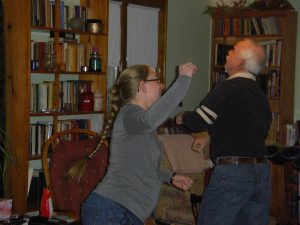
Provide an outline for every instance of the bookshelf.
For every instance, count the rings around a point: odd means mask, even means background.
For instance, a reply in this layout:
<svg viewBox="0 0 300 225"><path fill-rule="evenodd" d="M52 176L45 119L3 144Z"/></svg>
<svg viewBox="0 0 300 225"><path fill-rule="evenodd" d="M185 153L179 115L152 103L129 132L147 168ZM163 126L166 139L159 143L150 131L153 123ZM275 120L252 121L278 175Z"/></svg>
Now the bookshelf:
<svg viewBox="0 0 300 225"><path fill-rule="evenodd" d="M4 0L6 34L8 83L7 88L8 98L7 107L8 113L7 128L12 148L16 155L17 165L12 165L9 171L10 193L5 193L13 199L13 213L24 213L31 210L37 210L37 208L29 208L27 200L28 172L32 165L37 164L41 166L41 151L44 141L36 142L39 147L35 153L37 146L33 147L33 139L32 134L39 130L44 135L64 129L70 128L85 121L84 127L99 132L101 128L102 119L105 112L107 95L106 78L108 43L108 0ZM97 69L86 71L86 67L81 69L85 66L89 66L89 58L92 51L99 51L101 59L100 63L101 71ZM102 93L103 108L95 111L92 102L94 96L90 94L98 90ZM96 31L87 31L84 26L86 19L94 19L93 22L102 20L100 29ZM67 23L73 17L80 17L84 19L73 19L73 24Z"/></svg>
<svg viewBox="0 0 300 225"><path fill-rule="evenodd" d="M256 10L248 10L238 11L234 13L224 13L218 12L212 16L211 62L210 71L210 84L212 89L218 82L226 79L227 75L223 67L227 51L238 41L244 38L251 38L260 43L264 46L267 56L266 68L261 73L258 78L259 82L261 86L268 96L271 109L273 113L273 120L266 144L273 145L283 146L287 144L286 135L286 124L293 123L294 105L294 90L296 46L297 24L297 12L283 9L262 11ZM284 166L272 165L272 187L273 189L270 215L274 216L280 224L287 220L288 215L287 210L289 204L286 194L288 187L285 177L286 169ZM297 220L295 215L292 220Z"/></svg>

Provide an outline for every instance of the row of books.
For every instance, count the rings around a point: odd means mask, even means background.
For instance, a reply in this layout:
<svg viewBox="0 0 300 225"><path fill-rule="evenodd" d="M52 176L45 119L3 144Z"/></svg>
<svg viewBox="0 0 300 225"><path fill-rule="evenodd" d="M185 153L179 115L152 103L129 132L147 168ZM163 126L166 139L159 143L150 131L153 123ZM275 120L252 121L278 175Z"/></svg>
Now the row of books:
<svg viewBox="0 0 300 225"><path fill-rule="evenodd" d="M53 67L54 59L52 58L54 54L53 42L38 42L31 40L31 62L35 61L36 67L31 69L39 70L43 70L52 71L53 69Z"/></svg>
<svg viewBox="0 0 300 225"><path fill-rule="evenodd" d="M257 77L257 81L260 86L265 93L267 94L268 98L277 99L280 97L280 70L278 69L272 69L266 74L259 74ZM215 72L214 75L214 82L213 86L214 86L220 82L221 82L227 79L228 77L228 73L224 71L219 71L221 72Z"/></svg>
<svg viewBox="0 0 300 225"><path fill-rule="evenodd" d="M92 99L86 99L82 96L86 93L92 93L92 89L93 81L83 80L68 80L66 81L61 81L60 84L60 106L63 111L68 111L77 112L82 110L80 107L81 103L87 100L92 101L94 100L92 95Z"/></svg>
<svg viewBox="0 0 300 225"><path fill-rule="evenodd" d="M259 43L264 47L266 56L266 66L273 67L280 67L281 63L281 56L282 42L279 40L270 40L268 41L264 41Z"/></svg>
<svg viewBox="0 0 300 225"><path fill-rule="evenodd" d="M297 126L299 125L297 122L293 124L286 124L286 146L294 146L299 143L299 129L300 127Z"/></svg>
<svg viewBox="0 0 300 225"><path fill-rule="evenodd" d="M52 136L53 132L53 126L52 122L44 121L39 121L39 122L32 124L30 124L30 144L29 157L41 156L42 152L42 148L46 141Z"/></svg>
<svg viewBox="0 0 300 225"><path fill-rule="evenodd" d="M267 94L268 98L277 99L280 97L280 70L278 69L271 69L273 70L269 70L267 74L261 74L258 76L257 77L257 81L265 93Z"/></svg>
<svg viewBox="0 0 300 225"><path fill-rule="evenodd" d="M31 26L37 26L53 28L55 27L55 0L31 0ZM72 5L68 3L68 5L62 0L60 2L60 29L70 29L69 22L71 18L81 18L85 23L87 19L91 17L91 13L88 7L84 6L81 6L77 4L72 4Z"/></svg>
<svg viewBox="0 0 300 225"><path fill-rule="evenodd" d="M91 129L91 120L89 119L69 119L65 120L59 120L57 124L57 129L58 131L62 131L66 130L79 128L82 129ZM74 136L78 134L71 134L64 136L65 141L66 140L70 140L85 139L89 136L86 134L79 134L79 136Z"/></svg>
<svg viewBox="0 0 300 225"><path fill-rule="evenodd" d="M31 84L30 107L30 111L33 113L38 113L61 112L61 111L68 112L76 112L80 111L79 105L81 100L80 95L87 92L89 93L92 91L92 87L93 81L81 80L69 80L60 82L59 97L59 109L55 108L53 103L54 95L54 81L45 81L41 83Z"/></svg>
<svg viewBox="0 0 300 225"><path fill-rule="evenodd" d="M273 146L271 145L278 146L279 144L279 132L280 116L278 112L273 112L272 115L272 120L269 131L268 136L265 142L266 146ZM299 145L300 135L300 121L295 121L297 122L293 123L286 124L285 129L286 141L285 146L295 146Z"/></svg>
<svg viewBox="0 0 300 225"><path fill-rule="evenodd" d="M281 22L279 17L261 17L263 18L258 17L258 18L254 17L250 18L228 17L225 17L223 18L218 19L220 20L215 20L215 32L216 36L227 36L231 35L235 36L252 35L277 35L281 33Z"/></svg>
<svg viewBox="0 0 300 225"><path fill-rule="evenodd" d="M30 124L30 143L29 156L30 158L39 157L42 155L42 151L43 147L46 142L53 134L53 122L49 121L38 121L38 122ZM71 119L67 120L59 120L57 124L57 130L60 131L71 129L79 128L84 129L90 129L91 125L91 121L87 119ZM70 135L63 137L67 140L82 139L86 138L85 134L81 134L79 135L81 136L77 137Z"/></svg>
<svg viewBox="0 0 300 225"><path fill-rule="evenodd" d="M259 42L264 48L266 56L266 66L271 67L280 67L281 61L281 54L282 42L277 40L271 40L267 41L263 41ZM233 50L233 45L227 44L217 44L215 48L215 65L218 66L223 66L226 62L226 57L228 53L232 48Z"/></svg>
<svg viewBox="0 0 300 225"><path fill-rule="evenodd" d="M54 82L50 81L46 81L42 83L32 84L31 83L30 98L30 111L33 112L53 112L57 109L54 109L53 98Z"/></svg>
<svg viewBox="0 0 300 225"><path fill-rule="evenodd" d="M54 51L54 42L52 41L46 42L42 42L31 40L31 62L35 61L38 66L34 68L34 70L49 71L54 71L56 67L56 63L58 62L62 65L59 70L70 72L80 72L82 66L88 66L89 62L90 54L94 48L91 43L82 44L77 42L76 38L64 38L59 39L64 42L60 42L57 48L57 52Z"/></svg>

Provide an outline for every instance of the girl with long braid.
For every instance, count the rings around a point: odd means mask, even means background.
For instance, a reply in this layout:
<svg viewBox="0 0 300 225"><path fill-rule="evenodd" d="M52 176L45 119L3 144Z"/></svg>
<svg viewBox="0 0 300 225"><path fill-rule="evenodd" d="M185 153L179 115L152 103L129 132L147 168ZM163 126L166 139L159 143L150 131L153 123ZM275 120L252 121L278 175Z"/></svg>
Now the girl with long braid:
<svg viewBox="0 0 300 225"><path fill-rule="evenodd" d="M145 220L151 215L158 201L162 182L168 183L183 190L188 190L192 184L192 179L181 175L175 174L170 171L160 169L160 164L162 157L162 147L155 134L157 129L170 115L185 95L190 85L192 75L197 71L197 67L191 63L187 63L179 66L179 75L177 79L162 97L161 95L163 88L159 78L153 69L146 65L137 65L129 67L121 73L112 91L112 104L110 113L105 121L99 145L105 140L112 127L110 146L110 156L107 172L103 179L95 188L82 205L81 220L83 225L143 225Z"/></svg>

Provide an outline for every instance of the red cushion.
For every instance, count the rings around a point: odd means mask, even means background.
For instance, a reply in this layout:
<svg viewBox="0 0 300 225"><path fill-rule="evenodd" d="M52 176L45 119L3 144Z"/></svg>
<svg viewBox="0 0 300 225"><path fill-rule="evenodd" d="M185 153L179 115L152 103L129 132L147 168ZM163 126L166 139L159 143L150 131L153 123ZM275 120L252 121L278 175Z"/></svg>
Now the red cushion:
<svg viewBox="0 0 300 225"><path fill-rule="evenodd" d="M82 159L93 151L99 140L99 137L95 138L91 138L82 140L71 141L67 140L61 140L55 149L52 155L49 169L51 181L54 192L55 210L68 210L80 215L80 205L85 200L89 193L93 190L95 186L104 176L108 160L108 148L104 145L101 150L96 153L93 158L89 160L85 169L85 172L79 183L75 180L71 180L66 177L65 173L75 161Z"/></svg>

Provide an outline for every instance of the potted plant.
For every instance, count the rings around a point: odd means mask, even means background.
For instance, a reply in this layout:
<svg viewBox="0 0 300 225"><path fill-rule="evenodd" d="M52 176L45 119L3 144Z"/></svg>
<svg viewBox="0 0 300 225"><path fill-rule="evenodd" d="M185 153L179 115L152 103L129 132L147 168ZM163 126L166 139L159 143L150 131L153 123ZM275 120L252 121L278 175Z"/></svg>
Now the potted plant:
<svg viewBox="0 0 300 225"><path fill-rule="evenodd" d="M15 158L12 150L10 146L8 138L4 130L0 126L0 157L1 161L0 166L0 175L2 179L2 186L3 184L2 190L4 195L9 195L9 190L8 175L7 170L10 164L15 163L16 163L16 159ZM8 197L10 196L6 196L4 197Z"/></svg>
<svg viewBox="0 0 300 225"><path fill-rule="evenodd" d="M7 95L6 88L7 90L6 82L7 78L6 69L6 60L5 53L6 43L5 45L6 38L4 33L5 31L4 26L5 28L4 21L4 5L3 1L0 1L0 81L1 84L0 89L0 184L1 182L0 191L0 198L7 197L11 197L9 186L8 171L9 167L11 163L15 164L16 160L10 144L6 129L5 129L7 121L6 112Z"/></svg>
<svg viewBox="0 0 300 225"><path fill-rule="evenodd" d="M290 2L287 0L256 0L251 3L247 5L247 1L245 0L214 0L215 4L209 5L207 7L203 13L213 15L219 13L229 13L246 10L262 10L281 9L289 9L293 10L294 9Z"/></svg>

